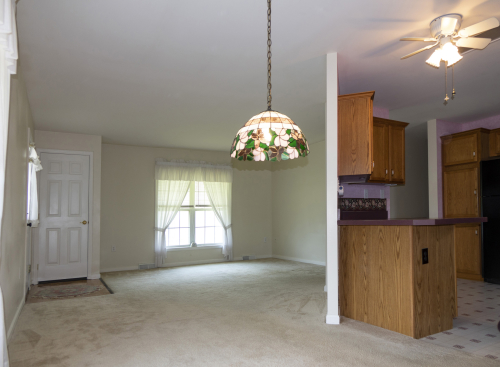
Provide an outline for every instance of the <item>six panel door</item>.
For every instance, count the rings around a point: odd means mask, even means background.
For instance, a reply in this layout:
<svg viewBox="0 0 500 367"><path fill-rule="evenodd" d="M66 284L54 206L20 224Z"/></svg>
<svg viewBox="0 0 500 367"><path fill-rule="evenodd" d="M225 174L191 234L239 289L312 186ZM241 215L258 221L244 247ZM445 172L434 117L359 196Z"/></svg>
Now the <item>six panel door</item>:
<svg viewBox="0 0 500 367"><path fill-rule="evenodd" d="M41 153L41 160L43 168L40 177L40 213L39 236L39 261L38 280L43 281L87 277L87 264L89 205L89 156L73 154L63 154Z"/></svg>
<svg viewBox="0 0 500 367"><path fill-rule="evenodd" d="M479 203L478 198L479 194L478 190L479 172L478 165L467 165L446 169L443 173L443 202L444 218L479 217Z"/></svg>

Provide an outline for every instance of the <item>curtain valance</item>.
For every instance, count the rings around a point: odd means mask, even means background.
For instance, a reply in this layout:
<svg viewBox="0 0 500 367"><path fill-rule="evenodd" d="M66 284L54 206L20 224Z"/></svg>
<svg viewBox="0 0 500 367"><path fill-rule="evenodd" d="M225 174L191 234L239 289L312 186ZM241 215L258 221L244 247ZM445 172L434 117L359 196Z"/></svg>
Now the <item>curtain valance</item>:
<svg viewBox="0 0 500 367"><path fill-rule="evenodd" d="M157 180L187 181L210 182L232 182L232 167L229 165L217 165L204 162L192 161L168 161L158 158L156 160L156 172L155 176Z"/></svg>

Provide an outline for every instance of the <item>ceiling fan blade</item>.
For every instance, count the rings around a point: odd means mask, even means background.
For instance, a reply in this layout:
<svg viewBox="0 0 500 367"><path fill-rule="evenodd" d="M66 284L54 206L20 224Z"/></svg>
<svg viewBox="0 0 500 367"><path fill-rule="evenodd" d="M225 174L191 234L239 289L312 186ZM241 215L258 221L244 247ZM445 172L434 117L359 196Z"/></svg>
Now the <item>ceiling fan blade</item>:
<svg viewBox="0 0 500 367"><path fill-rule="evenodd" d="M491 42L491 38L460 38L456 43L457 48L458 47L463 47L475 49L483 49Z"/></svg>
<svg viewBox="0 0 500 367"><path fill-rule="evenodd" d="M470 37L497 27L500 26L500 22L495 18L493 17L473 25L465 28L459 31L459 36L462 37Z"/></svg>
<svg viewBox="0 0 500 367"><path fill-rule="evenodd" d="M425 51L434 47L437 45L438 45L439 42L437 42L433 45L430 45L421 49L420 49L402 57L401 59L405 59L417 54L421 52Z"/></svg>
<svg viewBox="0 0 500 367"><path fill-rule="evenodd" d="M435 42L438 40L434 38L412 37L407 37L405 38L401 38L400 41L416 41L431 42Z"/></svg>

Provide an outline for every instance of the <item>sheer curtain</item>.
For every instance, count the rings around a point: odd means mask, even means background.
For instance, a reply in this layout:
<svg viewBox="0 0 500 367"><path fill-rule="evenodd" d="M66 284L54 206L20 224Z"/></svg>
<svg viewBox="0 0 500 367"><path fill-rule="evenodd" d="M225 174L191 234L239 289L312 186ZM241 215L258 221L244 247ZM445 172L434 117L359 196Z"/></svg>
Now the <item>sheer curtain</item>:
<svg viewBox="0 0 500 367"><path fill-rule="evenodd" d="M16 74L17 66L17 34L15 14L15 0L0 0L0 225L2 221L4 197L6 158L8 133L10 93L10 74ZM0 363L5 367L9 366L3 304L3 298L0 288L0 329ZM2 234L0 228L0 239Z"/></svg>
<svg viewBox="0 0 500 367"><path fill-rule="evenodd" d="M233 260L232 247L233 247L232 234L231 206L232 196L232 169L222 168L216 168L204 167L204 185L212 207L216 216L224 228L225 232L223 251L224 256L229 260Z"/></svg>
<svg viewBox="0 0 500 367"><path fill-rule="evenodd" d="M28 181L29 189L28 216L28 223L31 223L31 227L38 227L39 222L38 217L38 202L37 181L37 177L36 173L42 169L41 162L37 153L34 145L30 145L29 152L29 183Z"/></svg>
<svg viewBox="0 0 500 367"><path fill-rule="evenodd" d="M204 182L206 191L215 214L225 229L225 237L223 247L223 253L227 260L232 260L231 202L232 182L232 166L216 165L200 162L168 161L158 158L156 162L156 227L155 246L156 266L161 266L167 254L166 239L166 230L179 211L184 198L188 192L190 183L194 181Z"/></svg>

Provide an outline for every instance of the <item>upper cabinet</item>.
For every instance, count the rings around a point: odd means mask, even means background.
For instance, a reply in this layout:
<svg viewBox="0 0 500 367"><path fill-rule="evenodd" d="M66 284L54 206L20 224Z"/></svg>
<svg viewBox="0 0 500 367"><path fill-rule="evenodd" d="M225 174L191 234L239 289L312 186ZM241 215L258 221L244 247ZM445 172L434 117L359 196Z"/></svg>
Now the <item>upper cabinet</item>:
<svg viewBox="0 0 500 367"><path fill-rule="evenodd" d="M443 166L447 166L470 163L475 163L480 161L489 157L489 130L483 129L477 129L464 132L441 137L442 143L442 158Z"/></svg>
<svg viewBox="0 0 500 367"><path fill-rule="evenodd" d="M374 92L361 93L339 96L338 99L338 176L364 175L372 173L373 153L373 102Z"/></svg>
<svg viewBox="0 0 500 367"><path fill-rule="evenodd" d="M495 129L490 131L489 148L490 157L500 156L500 129Z"/></svg>
<svg viewBox="0 0 500 367"><path fill-rule="evenodd" d="M364 176L370 183L382 183L405 184L405 127L409 124L381 118L373 117L373 103L374 91L355 94L338 96L338 176Z"/></svg>

